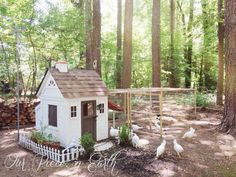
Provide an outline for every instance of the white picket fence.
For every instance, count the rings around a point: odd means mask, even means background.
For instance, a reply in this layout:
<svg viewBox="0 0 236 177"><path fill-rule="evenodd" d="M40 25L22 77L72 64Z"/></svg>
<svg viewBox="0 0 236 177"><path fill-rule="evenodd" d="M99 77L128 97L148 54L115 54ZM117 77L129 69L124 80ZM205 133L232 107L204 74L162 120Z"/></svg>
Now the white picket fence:
<svg viewBox="0 0 236 177"><path fill-rule="evenodd" d="M32 141L28 135L24 134L20 134L19 140L19 144L23 147L27 149L31 150L35 153L40 155L45 156L54 161L64 163L64 162L68 162L76 160L80 157L79 156L83 155L84 151L82 148L78 147L64 151L59 150L38 144Z"/></svg>

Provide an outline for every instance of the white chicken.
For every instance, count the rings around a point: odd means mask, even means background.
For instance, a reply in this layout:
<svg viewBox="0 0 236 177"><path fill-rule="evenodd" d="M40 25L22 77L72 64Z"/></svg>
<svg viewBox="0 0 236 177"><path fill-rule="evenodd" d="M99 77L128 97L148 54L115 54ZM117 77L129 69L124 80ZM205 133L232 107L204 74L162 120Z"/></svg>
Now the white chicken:
<svg viewBox="0 0 236 177"><path fill-rule="evenodd" d="M135 124L132 124L131 127L132 128L134 132L139 131L137 130L144 128L142 127L141 127Z"/></svg>
<svg viewBox="0 0 236 177"><path fill-rule="evenodd" d="M158 121L155 123L155 125L157 130L159 131L160 129L160 125Z"/></svg>
<svg viewBox="0 0 236 177"><path fill-rule="evenodd" d="M175 138L173 141L174 147L174 149L179 157L180 157L180 154L184 151L183 147L179 144L177 142Z"/></svg>
<svg viewBox="0 0 236 177"><path fill-rule="evenodd" d="M119 129L116 129L112 127L110 129L110 136L113 137L118 137L119 135Z"/></svg>
<svg viewBox="0 0 236 177"><path fill-rule="evenodd" d="M131 142L132 140L132 143L133 147L137 148L139 144L139 138L134 132Z"/></svg>
<svg viewBox="0 0 236 177"><path fill-rule="evenodd" d="M191 140L194 135L195 131L195 129L191 127L190 128L185 134L184 134L182 138L185 139Z"/></svg>
<svg viewBox="0 0 236 177"><path fill-rule="evenodd" d="M166 140L163 140L160 146L157 147L156 154L157 159L158 158L164 153L166 144Z"/></svg>
<svg viewBox="0 0 236 177"><path fill-rule="evenodd" d="M129 133L129 140L132 140L132 138L134 134L133 129L131 129Z"/></svg>
<svg viewBox="0 0 236 177"><path fill-rule="evenodd" d="M78 148L78 144L76 140L74 139L72 139L70 143L63 151L63 152L68 151L72 151L76 149L77 146Z"/></svg>

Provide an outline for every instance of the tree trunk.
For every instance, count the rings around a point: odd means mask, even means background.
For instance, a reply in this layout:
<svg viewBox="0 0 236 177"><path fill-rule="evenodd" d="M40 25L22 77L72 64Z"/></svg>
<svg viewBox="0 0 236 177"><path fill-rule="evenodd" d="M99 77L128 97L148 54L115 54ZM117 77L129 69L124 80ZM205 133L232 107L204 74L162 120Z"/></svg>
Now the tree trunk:
<svg viewBox="0 0 236 177"><path fill-rule="evenodd" d="M175 62L174 53L174 39L175 23L175 0L170 0L170 37L171 35L170 42L170 58L169 65L170 71L169 86L172 87L177 87L177 80L176 75L177 77L176 71L176 67L177 67L175 63L177 62Z"/></svg>
<svg viewBox="0 0 236 177"><path fill-rule="evenodd" d="M116 58L117 62L116 60L116 86L117 88L121 88L121 77L122 65L121 60L122 56L121 51L122 53L122 0L117 0L117 43Z"/></svg>
<svg viewBox="0 0 236 177"><path fill-rule="evenodd" d="M189 16L189 20L187 30L187 57L186 59L187 67L185 71L185 84L186 88L190 88L191 86L191 80L192 76L191 78L192 66L192 52L193 40L192 35L193 19L193 10L194 0L190 0Z"/></svg>
<svg viewBox="0 0 236 177"><path fill-rule="evenodd" d="M79 12L80 17L82 17L83 24L82 27L82 33L79 34L83 36L83 41L85 42L80 42L79 45L79 54L80 60L78 61L80 61L77 65L77 67L84 68L84 61L86 61L85 46L86 39L85 26L85 4L84 0L71 0L72 4L78 9L78 14Z"/></svg>
<svg viewBox="0 0 236 177"><path fill-rule="evenodd" d="M33 70L32 81L31 89L31 93L30 100L31 100L33 96L33 92L35 92L37 88L37 76L36 78L37 74L37 60L36 51L33 40L32 41L31 30L29 33L29 40L32 46L33 50L33 68L32 66Z"/></svg>
<svg viewBox="0 0 236 177"><path fill-rule="evenodd" d="M209 29L212 25L212 22L211 15L208 9L209 3L209 1L205 0L201 0L202 11L203 17L202 15L203 22L202 20L203 26L203 47L204 45L203 52L203 62L204 66L203 70L204 82L204 89L209 90L211 90L214 85L215 85L215 80L214 82L213 76L210 72L213 68L213 62L209 52L212 47L211 44L211 37L209 34Z"/></svg>
<svg viewBox="0 0 236 177"><path fill-rule="evenodd" d="M232 133L230 134L236 135L236 38L235 40L236 32L236 2L233 0L226 0L225 3L225 55L226 73L225 94L225 100L224 115L222 120L221 129L225 132Z"/></svg>
<svg viewBox="0 0 236 177"><path fill-rule="evenodd" d="M101 61L100 56L101 56L100 52L101 44L101 19L100 4L100 0L93 0L93 24L92 37L93 35L92 42L92 60L93 62L91 63L89 63L93 65L93 69L101 76Z"/></svg>
<svg viewBox="0 0 236 177"><path fill-rule="evenodd" d="M199 85L198 90L201 91L202 91L204 83L203 82L203 56L201 56L200 66L199 79Z"/></svg>
<svg viewBox="0 0 236 177"><path fill-rule="evenodd" d="M7 60L7 53L4 46L2 39L0 37L1 46L4 60L6 72L7 72L8 82L11 86L12 85L11 82L10 74L9 70L10 70L8 61Z"/></svg>
<svg viewBox="0 0 236 177"><path fill-rule="evenodd" d="M133 12L133 0L126 0L125 3L125 13L124 26L124 30L123 53L123 82L122 87L125 88L130 88L131 84L131 70L132 52L132 30Z"/></svg>
<svg viewBox="0 0 236 177"><path fill-rule="evenodd" d="M92 40L92 13L91 0L86 0L85 3L85 24L86 46L86 69L90 70L93 69L92 64L93 63L92 58L92 46L91 48Z"/></svg>
<svg viewBox="0 0 236 177"><path fill-rule="evenodd" d="M223 18L224 20L223 13L223 4L222 0L218 0L218 35L218 73L217 90L217 105L223 105L223 86L224 68L224 58L223 49L224 37L224 33Z"/></svg>
<svg viewBox="0 0 236 177"><path fill-rule="evenodd" d="M192 47L193 43L192 36L193 18L193 10L194 0L190 0L189 12L189 16L188 25L186 25L185 19L185 15L183 9L182 11L182 6L178 0L177 3L177 4L180 10L182 18L183 30L183 34L185 42L184 47L184 61L186 62L185 71L185 86L186 88L190 88L191 86L191 82L192 64Z"/></svg>
<svg viewBox="0 0 236 177"><path fill-rule="evenodd" d="M160 54L160 0L153 0L152 19L152 83L153 87L161 87L161 77Z"/></svg>

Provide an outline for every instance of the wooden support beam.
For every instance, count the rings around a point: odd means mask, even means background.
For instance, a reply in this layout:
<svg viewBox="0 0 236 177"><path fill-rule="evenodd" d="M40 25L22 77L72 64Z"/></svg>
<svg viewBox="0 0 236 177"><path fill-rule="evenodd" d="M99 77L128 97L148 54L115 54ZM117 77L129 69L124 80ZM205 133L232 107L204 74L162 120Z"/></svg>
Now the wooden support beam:
<svg viewBox="0 0 236 177"><path fill-rule="evenodd" d="M162 113L163 109L163 102L162 104L163 98L163 93L162 90L159 98L160 102L159 113L160 111L160 134L162 139L163 135L163 122L162 117L163 111Z"/></svg>
<svg viewBox="0 0 236 177"><path fill-rule="evenodd" d="M115 112L113 112L113 126L115 129Z"/></svg>
<svg viewBox="0 0 236 177"><path fill-rule="evenodd" d="M195 100L194 105L194 112L196 116L197 108L197 88L195 86L194 95L194 102Z"/></svg>
<svg viewBox="0 0 236 177"><path fill-rule="evenodd" d="M134 93L151 92L149 91L154 92L181 92L189 91L193 91L196 89L180 88L171 88L163 87L165 88L161 87L153 87L149 88L139 88L123 89L113 89L109 90L110 95L111 94L120 93L129 93L127 92L134 94Z"/></svg>
<svg viewBox="0 0 236 177"><path fill-rule="evenodd" d="M156 116L158 113L159 112L153 112L139 111L135 111L133 110L131 111L132 113L143 114Z"/></svg>

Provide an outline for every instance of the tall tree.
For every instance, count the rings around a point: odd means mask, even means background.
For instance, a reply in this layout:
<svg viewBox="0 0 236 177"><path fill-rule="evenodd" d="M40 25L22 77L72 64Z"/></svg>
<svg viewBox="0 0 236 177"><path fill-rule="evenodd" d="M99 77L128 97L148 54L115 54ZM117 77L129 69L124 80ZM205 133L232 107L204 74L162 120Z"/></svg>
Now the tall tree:
<svg viewBox="0 0 236 177"><path fill-rule="evenodd" d="M122 0L117 0L117 44L116 48L117 46L116 53L116 86L117 88L121 88L121 73L122 69L121 64L122 53L121 55L122 49Z"/></svg>
<svg viewBox="0 0 236 177"><path fill-rule="evenodd" d="M129 88L131 85L131 72L132 54L132 39L133 13L133 0L126 0L125 3L125 11L124 28L124 32L123 51L123 80L122 87L125 88Z"/></svg>
<svg viewBox="0 0 236 177"><path fill-rule="evenodd" d="M185 73L185 87L187 88L191 87L191 83L192 77L191 78L192 68L192 52L193 40L192 36L193 20L193 12L194 0L190 0L189 9L189 17L188 24L186 24L185 15L185 14L182 8L182 3L181 5L180 1L177 1L177 4L179 8L181 14L183 27L183 36L185 41L184 46L184 61L186 62Z"/></svg>
<svg viewBox="0 0 236 177"><path fill-rule="evenodd" d="M222 120L221 129L222 130L229 133L236 135L236 42L235 38L236 34L236 2L233 0L225 0L225 64L226 70L225 91L225 98L224 115Z"/></svg>
<svg viewBox="0 0 236 177"><path fill-rule="evenodd" d="M100 0L93 0L93 21L92 38L92 50L93 70L94 68L101 77L101 61L100 59L101 55L100 51L101 45L101 19L100 4Z"/></svg>
<svg viewBox="0 0 236 177"><path fill-rule="evenodd" d="M201 85L207 90L211 90L216 84L212 71L213 69L213 60L212 56L210 52L214 46L213 47L212 36L211 34L213 33L212 28L213 25L214 27L214 21L212 21L213 11L210 7L210 2L206 0L201 0L202 12L202 16L203 36L203 53L202 51L203 59L203 71L202 73L204 77L203 77L201 81L204 83L199 83L199 85Z"/></svg>
<svg viewBox="0 0 236 177"><path fill-rule="evenodd" d="M101 41L101 19L100 4L100 0L87 0L89 1L85 1L85 17L86 37L86 69L92 70L96 70L96 71L101 77L101 62L100 58L101 54L100 55Z"/></svg>
<svg viewBox="0 0 236 177"><path fill-rule="evenodd" d="M92 4L91 0L86 0L85 3L85 32L86 40L85 38L86 46L86 69L93 69L92 64L93 63L92 58L92 46L91 48L92 44Z"/></svg>
<svg viewBox="0 0 236 177"><path fill-rule="evenodd" d="M224 17L223 10L223 4L222 0L218 0L218 73L217 90L217 105L223 105L223 87L224 69L224 53L223 49L224 37L224 30L223 21Z"/></svg>
<svg viewBox="0 0 236 177"><path fill-rule="evenodd" d="M174 41L175 25L175 0L170 0L170 50L169 67L170 73L169 82L169 86L172 87L177 87L177 80L176 76L177 76L176 72L176 68L174 54Z"/></svg>
<svg viewBox="0 0 236 177"><path fill-rule="evenodd" d="M82 34L80 33L83 37L84 40L86 40L85 29L85 21L84 23L85 19L84 20L85 16L85 5L84 0L71 0L72 4L79 10L79 14L81 18L83 23L82 28ZM80 62L85 59L86 61L85 54L86 56L85 51L85 47L84 42L80 42L79 45L79 49L80 55L79 53L80 58ZM80 65L82 64L80 63L79 63Z"/></svg>
<svg viewBox="0 0 236 177"><path fill-rule="evenodd" d="M190 0L189 11L189 19L187 29L187 48L186 55L187 63L187 67L185 71L186 76L185 77L185 86L188 87L186 88L191 87L191 82L192 78L191 74L192 70L192 62L193 40L192 34L193 22L193 12L194 4L194 0Z"/></svg>
<svg viewBox="0 0 236 177"><path fill-rule="evenodd" d="M153 0L152 17L152 83L153 87L160 87L161 85L161 77L160 54L160 0Z"/></svg>
<svg viewBox="0 0 236 177"><path fill-rule="evenodd" d="M4 62L5 70L7 74L7 80L8 78L7 82L10 83L11 83L11 79L9 69L10 71L9 67L10 69L9 64L9 62L7 60L7 52L6 52L4 44L1 38L0 39L1 46L2 52L2 56L4 60Z"/></svg>

